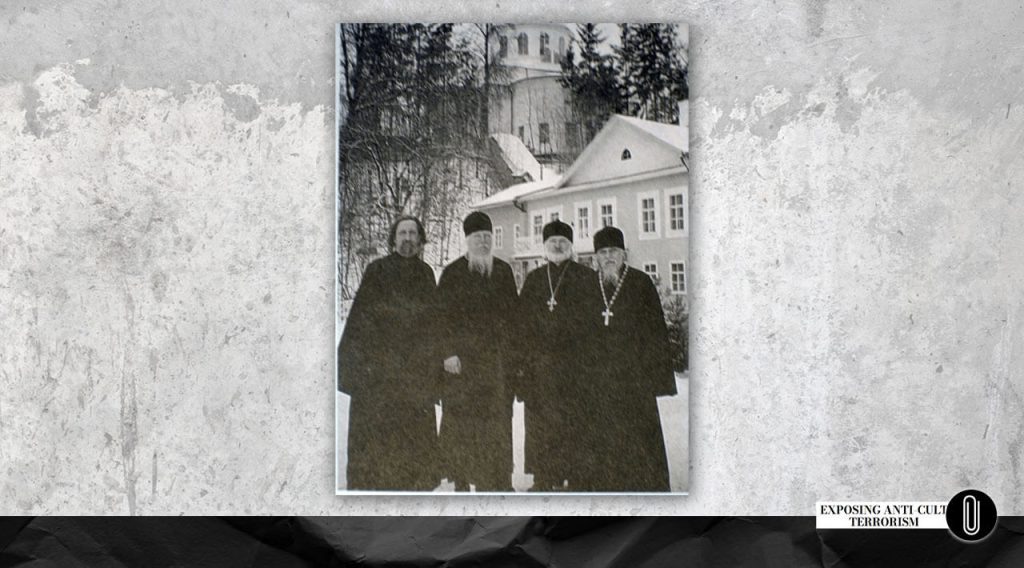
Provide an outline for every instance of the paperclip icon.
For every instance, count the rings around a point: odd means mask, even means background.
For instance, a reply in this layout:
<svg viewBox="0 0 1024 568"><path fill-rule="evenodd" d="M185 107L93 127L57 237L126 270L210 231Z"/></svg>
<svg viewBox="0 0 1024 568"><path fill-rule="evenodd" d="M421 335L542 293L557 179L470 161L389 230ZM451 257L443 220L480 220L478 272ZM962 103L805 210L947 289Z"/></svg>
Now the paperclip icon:
<svg viewBox="0 0 1024 568"><path fill-rule="evenodd" d="M970 536L976 535L980 529L980 511L981 505L977 498L972 495L968 495L963 498L963 528L965 533Z"/></svg>

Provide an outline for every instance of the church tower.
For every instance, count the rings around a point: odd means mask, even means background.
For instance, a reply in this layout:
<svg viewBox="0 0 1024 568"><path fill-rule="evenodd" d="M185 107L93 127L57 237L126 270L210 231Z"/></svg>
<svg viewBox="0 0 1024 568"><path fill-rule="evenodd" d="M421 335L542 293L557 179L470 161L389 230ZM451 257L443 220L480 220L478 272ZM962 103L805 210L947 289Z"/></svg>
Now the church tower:
<svg viewBox="0 0 1024 568"><path fill-rule="evenodd" d="M545 171L560 172L563 168L561 157L575 142L570 139L573 129L567 90L559 84L562 61L574 36L567 26L559 24L508 24L492 27L489 42L494 71L492 75L493 92L488 111L488 132L497 140L516 138L542 167L540 175Z"/></svg>

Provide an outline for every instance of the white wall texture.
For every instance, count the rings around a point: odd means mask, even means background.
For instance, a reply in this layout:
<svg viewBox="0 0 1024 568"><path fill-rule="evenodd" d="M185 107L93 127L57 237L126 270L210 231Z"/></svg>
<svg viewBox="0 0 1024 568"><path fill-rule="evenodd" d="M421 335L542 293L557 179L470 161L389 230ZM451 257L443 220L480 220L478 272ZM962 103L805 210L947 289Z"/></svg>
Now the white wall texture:
<svg viewBox="0 0 1024 568"><path fill-rule="evenodd" d="M1024 514L1024 370L1024 154L1024 6L1008 0L871 2L795 1L564 3L546 11L541 2L253 1L51 2L0 3L0 300L0 508L2 513L547 514L812 514L815 500L945 500L966 486L988 491L1003 513ZM336 497L334 493L333 152L333 21L489 20L665 20L691 23L692 243L691 494L687 497Z"/></svg>

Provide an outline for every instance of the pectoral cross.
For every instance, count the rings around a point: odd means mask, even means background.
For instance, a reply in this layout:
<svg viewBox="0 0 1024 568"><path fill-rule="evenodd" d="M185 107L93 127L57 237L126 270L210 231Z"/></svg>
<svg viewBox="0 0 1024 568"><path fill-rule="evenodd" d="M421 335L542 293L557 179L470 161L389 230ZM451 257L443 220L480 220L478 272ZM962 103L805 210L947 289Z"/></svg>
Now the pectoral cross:
<svg viewBox="0 0 1024 568"><path fill-rule="evenodd" d="M604 317L604 324L605 326L609 326L609 318L615 315L611 312L610 308L606 308L602 313Z"/></svg>
<svg viewBox="0 0 1024 568"><path fill-rule="evenodd" d="M553 295L547 302L548 307L550 312L553 312L554 309L557 304L557 302L554 297Z"/></svg>

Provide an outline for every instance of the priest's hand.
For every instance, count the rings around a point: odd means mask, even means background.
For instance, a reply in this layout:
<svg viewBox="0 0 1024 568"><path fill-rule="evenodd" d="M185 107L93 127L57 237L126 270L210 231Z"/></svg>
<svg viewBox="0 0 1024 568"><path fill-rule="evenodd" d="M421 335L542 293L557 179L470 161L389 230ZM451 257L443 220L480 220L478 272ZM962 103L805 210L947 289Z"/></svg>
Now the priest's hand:
<svg viewBox="0 0 1024 568"><path fill-rule="evenodd" d="M445 371L451 374L459 374L461 371L461 362L458 356L452 356L444 360L444 367Z"/></svg>

